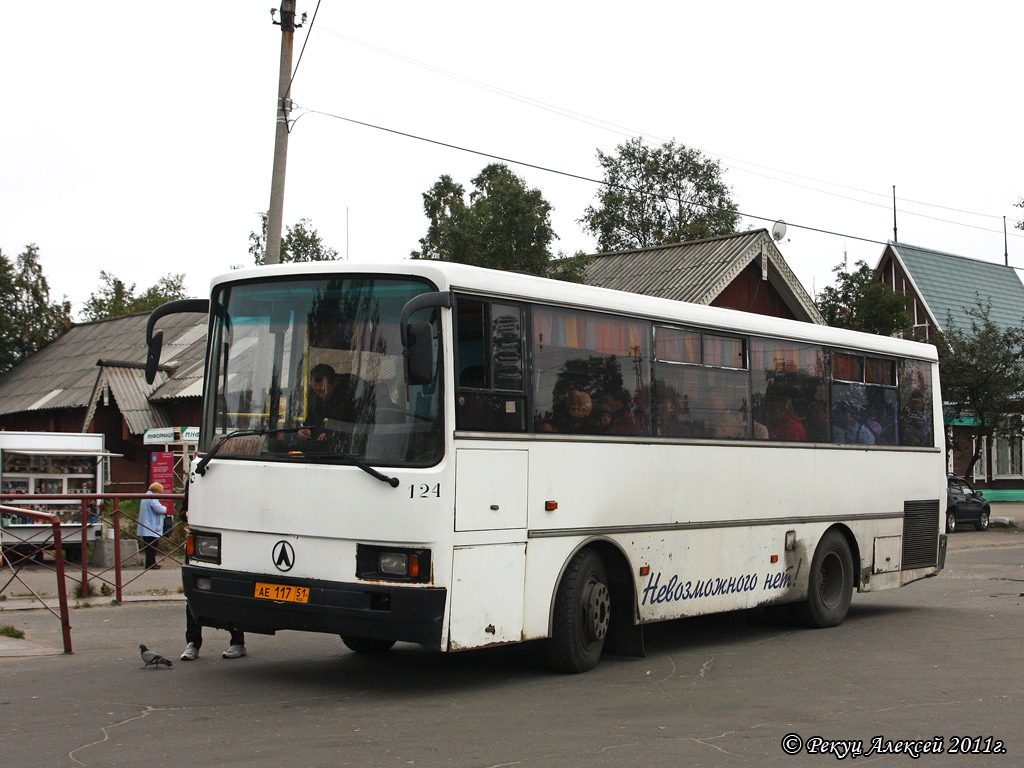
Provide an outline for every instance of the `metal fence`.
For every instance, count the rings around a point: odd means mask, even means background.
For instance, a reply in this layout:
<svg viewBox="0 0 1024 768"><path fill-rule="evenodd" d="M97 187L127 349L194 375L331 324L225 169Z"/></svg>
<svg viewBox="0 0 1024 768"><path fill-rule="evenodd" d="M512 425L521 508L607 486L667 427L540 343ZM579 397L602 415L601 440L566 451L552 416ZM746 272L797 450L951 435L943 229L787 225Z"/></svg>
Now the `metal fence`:
<svg viewBox="0 0 1024 768"><path fill-rule="evenodd" d="M123 557L122 541L126 539L140 542L139 553L145 545L130 524L138 522L137 516L121 510L121 501L154 497L150 494L102 494L24 495L2 494L0 498L0 515L4 517L2 547L0 558L0 593L16 580L61 622L65 653L72 653L66 581L70 567L79 569L79 594L90 596L90 579L97 580L112 589L116 600L122 602L124 587L141 577L142 571L126 580L123 566L128 559L137 556L135 552ZM39 564L54 572L57 582L58 606L56 611L19 574L26 564ZM157 554L157 563L169 559L180 563L185 544L184 524L173 519L173 524L160 540L168 542ZM113 564L90 573L89 546L101 541L113 543ZM24 504L28 500L35 502L58 501L76 501L80 506L60 510L40 511L30 508L11 506L11 502ZM160 500L181 500L184 495L167 493L159 496ZM45 562L44 554L52 551L55 558L52 566ZM112 529L112 538L106 535Z"/></svg>

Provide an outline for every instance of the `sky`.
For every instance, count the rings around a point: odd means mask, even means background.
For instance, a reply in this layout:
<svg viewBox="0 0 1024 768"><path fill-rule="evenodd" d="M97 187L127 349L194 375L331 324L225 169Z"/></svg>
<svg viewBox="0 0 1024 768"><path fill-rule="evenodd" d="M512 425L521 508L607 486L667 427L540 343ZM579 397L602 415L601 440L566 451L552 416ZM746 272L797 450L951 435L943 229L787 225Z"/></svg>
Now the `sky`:
<svg viewBox="0 0 1024 768"><path fill-rule="evenodd" d="M297 0L307 22L295 35L293 102L284 209L285 225L305 218L343 259L383 261L406 259L427 231L421 195L444 173L467 187L484 166L499 157L551 204L556 250L595 252L597 243L577 222L598 191L597 149L607 153L636 135L656 144L673 139L720 161L745 229L789 225L778 248L812 295L833 282L837 263L876 262L893 234L893 186L898 241L997 263L1024 268L1024 232L1012 228L1023 217L1024 165L1019 47L1024 3L978 1L965 6L912 0L837 4L802 2L517 2L363 3ZM35 243L54 298L71 299L76 317L106 271L142 292L167 274L183 274L189 295L206 296L211 279L237 265L252 265L247 238L269 205L281 34L265 4L224 0L196 7L162 3L88 3L55 0L23 7L0 26L0 58L5 106L0 124L0 250L10 259Z"/></svg>

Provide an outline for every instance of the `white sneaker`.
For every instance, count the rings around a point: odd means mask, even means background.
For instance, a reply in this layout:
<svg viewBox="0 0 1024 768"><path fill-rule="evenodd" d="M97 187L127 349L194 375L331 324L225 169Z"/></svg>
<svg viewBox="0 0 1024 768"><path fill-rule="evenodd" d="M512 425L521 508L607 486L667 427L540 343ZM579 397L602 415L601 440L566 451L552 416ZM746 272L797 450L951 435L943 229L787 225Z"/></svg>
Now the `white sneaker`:
<svg viewBox="0 0 1024 768"><path fill-rule="evenodd" d="M246 647L243 645L232 645L222 653L222 658L231 659L243 657L247 655Z"/></svg>
<svg viewBox="0 0 1024 768"><path fill-rule="evenodd" d="M183 661L188 661L195 660L199 654L199 649L194 645L196 644L190 642L181 655L180 659Z"/></svg>

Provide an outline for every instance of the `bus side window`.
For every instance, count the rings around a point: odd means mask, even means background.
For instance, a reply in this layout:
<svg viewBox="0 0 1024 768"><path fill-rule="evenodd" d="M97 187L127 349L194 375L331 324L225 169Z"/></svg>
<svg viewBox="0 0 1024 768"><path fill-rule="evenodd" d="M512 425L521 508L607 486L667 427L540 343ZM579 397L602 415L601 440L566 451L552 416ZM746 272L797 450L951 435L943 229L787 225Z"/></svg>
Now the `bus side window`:
<svg viewBox="0 0 1024 768"><path fill-rule="evenodd" d="M820 442L827 439L828 429L826 402L826 353L824 347L804 343L753 337L750 341L753 423L755 439L800 442Z"/></svg>
<svg viewBox="0 0 1024 768"><path fill-rule="evenodd" d="M456 429L475 431L524 431L526 427L522 308L466 297L458 297L456 304Z"/></svg>
<svg viewBox="0 0 1024 768"><path fill-rule="evenodd" d="M651 325L643 321L609 316L598 313L536 306L533 310L534 431L568 434L634 436L650 434L650 351Z"/></svg>

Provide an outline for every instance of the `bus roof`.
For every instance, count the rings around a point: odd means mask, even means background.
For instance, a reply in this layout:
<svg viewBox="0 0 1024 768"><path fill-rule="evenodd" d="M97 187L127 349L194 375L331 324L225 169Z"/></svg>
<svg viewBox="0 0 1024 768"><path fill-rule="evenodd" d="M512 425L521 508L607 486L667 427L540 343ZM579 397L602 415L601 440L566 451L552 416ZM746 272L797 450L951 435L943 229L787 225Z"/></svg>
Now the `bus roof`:
<svg viewBox="0 0 1024 768"><path fill-rule="evenodd" d="M863 351L937 361L937 351L934 345L730 309L701 305L516 273L441 261L407 259L383 262L332 261L296 263L240 269L215 277L211 283L211 291L224 284L303 276L312 277L342 274L408 275L427 279L443 291L451 290L478 293L520 301L528 301L615 313L644 318L656 322L676 323L741 334L752 334L848 348Z"/></svg>

